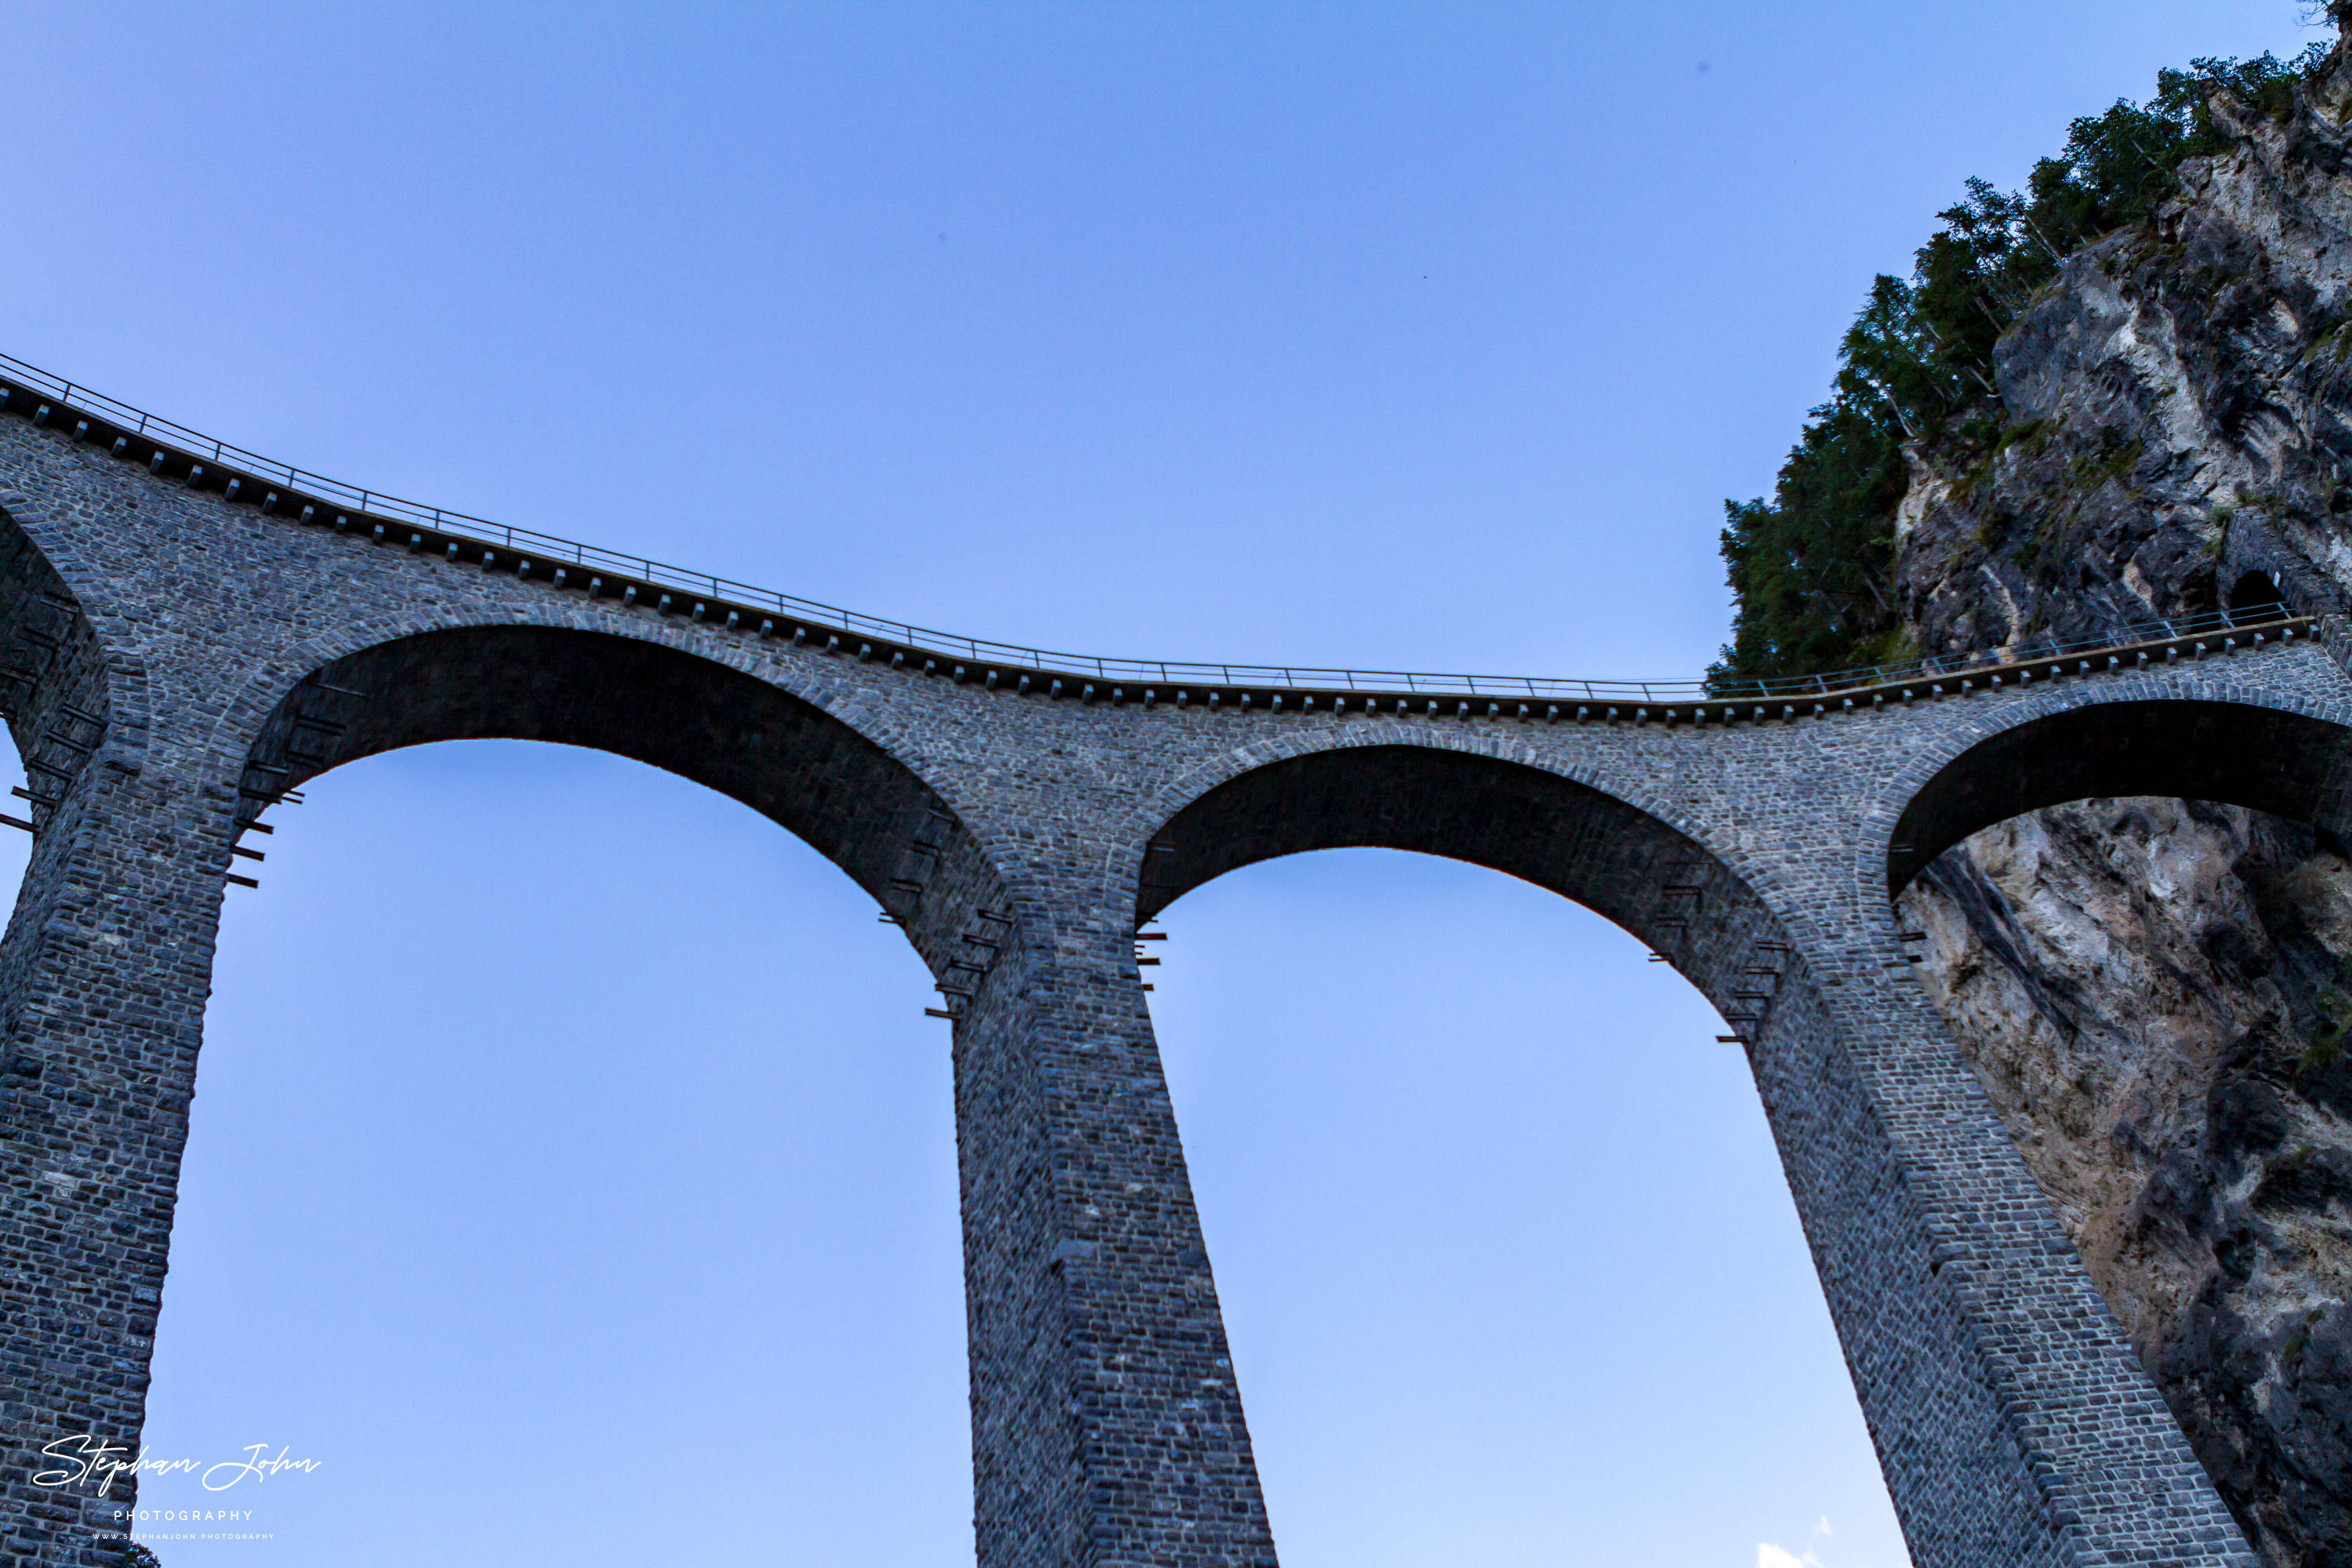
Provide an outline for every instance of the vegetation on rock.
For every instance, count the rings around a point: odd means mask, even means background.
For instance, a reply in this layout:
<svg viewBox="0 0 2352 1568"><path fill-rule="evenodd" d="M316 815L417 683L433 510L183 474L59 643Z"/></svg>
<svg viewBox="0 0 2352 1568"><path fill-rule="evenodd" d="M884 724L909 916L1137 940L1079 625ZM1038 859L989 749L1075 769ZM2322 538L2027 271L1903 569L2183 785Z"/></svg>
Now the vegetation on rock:
<svg viewBox="0 0 2352 1568"><path fill-rule="evenodd" d="M2072 252L2119 228L2147 221L2176 188L2175 171L2185 160L2226 150L2231 135L2208 106L2217 89L2273 120L2293 114L2295 89L2329 58L2329 46L2315 43L2293 60L2198 58L2188 70L2161 70L2154 97L2073 121L2063 151L2036 163L2023 192L2006 192L1976 179L1916 255L1908 280L1881 274L1843 342L1831 400L1813 409L1769 498L1728 502L1720 544L1735 601L1733 638L1710 673L1717 678L1812 674L1898 658L1909 635L1895 584L1895 515L1909 484L1906 443L1942 470L1965 471L2021 433L2008 428L1993 380L1993 346ZM2352 5L2329 7L2340 26Z"/></svg>

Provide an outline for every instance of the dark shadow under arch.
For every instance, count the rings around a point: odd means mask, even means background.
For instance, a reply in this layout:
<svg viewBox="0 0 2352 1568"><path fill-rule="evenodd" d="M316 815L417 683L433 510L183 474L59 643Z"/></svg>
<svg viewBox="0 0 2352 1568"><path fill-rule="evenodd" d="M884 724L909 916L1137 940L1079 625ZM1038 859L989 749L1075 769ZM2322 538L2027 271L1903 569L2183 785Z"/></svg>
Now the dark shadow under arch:
<svg viewBox="0 0 2352 1568"><path fill-rule="evenodd" d="M2241 805L2308 824L2341 839L2352 829L2352 730L2305 715L2252 705L2207 700L2137 700L2091 704L2025 721L1980 742L1942 767L1905 804L1887 854L1887 895L1897 896L1936 857L1984 827L2048 806L2092 797L2167 796Z"/></svg>
<svg viewBox="0 0 2352 1568"><path fill-rule="evenodd" d="M36 510L22 505L0 511L0 711L23 768L22 797L1 809L33 834L26 870L58 867L69 856L95 783L100 785L137 773L145 763L148 737L148 690L144 668L136 658L103 641L88 611L41 543ZM40 898L40 876L18 873L10 892L9 941L0 944L0 1019L16 1019L30 969L40 958L43 928L56 908Z"/></svg>
<svg viewBox="0 0 2352 1568"><path fill-rule="evenodd" d="M245 760L244 817L331 767L385 751L453 739L538 740L610 752L683 776L746 805L792 831L841 868L915 931L942 903L994 896L994 875L949 805L902 762L815 705L751 675L660 643L563 627L502 626L434 630L391 640L334 660L295 685L270 714Z"/></svg>
<svg viewBox="0 0 2352 1568"><path fill-rule="evenodd" d="M1748 883L1698 843L1653 815L1611 794L1540 768L1476 753L1403 743L1333 748L1267 763L1210 789L1170 818L1148 846L1138 900L1139 924L1214 877L1257 861L1328 847L1380 847L1414 851L1480 865L1534 883L1594 910L1664 953L1722 1011L1733 1013L1734 974L1751 962L1756 941L1787 939Z"/></svg>
<svg viewBox="0 0 2352 1568"><path fill-rule="evenodd" d="M0 511L0 710L28 771L31 816L46 826L52 802L62 799L89 760L103 751L131 770L142 762L146 738L144 678L134 661L108 656L83 605L26 527L15 518ZM137 710L118 716L118 706Z"/></svg>

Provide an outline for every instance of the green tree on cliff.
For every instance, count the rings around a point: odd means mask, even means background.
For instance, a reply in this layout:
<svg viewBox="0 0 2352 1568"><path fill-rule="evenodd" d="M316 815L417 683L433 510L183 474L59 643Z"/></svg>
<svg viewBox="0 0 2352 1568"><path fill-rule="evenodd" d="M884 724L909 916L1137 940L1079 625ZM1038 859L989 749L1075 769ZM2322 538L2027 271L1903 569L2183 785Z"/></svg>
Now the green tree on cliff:
<svg viewBox="0 0 2352 1568"><path fill-rule="evenodd" d="M1728 502L1720 544L1735 601L1734 632L1710 678L1805 675L1896 658L1906 626L1895 583L1894 516L1906 488L1906 442L1948 458L1995 441L2003 420L1994 385L1993 346L2067 254L2117 229L2147 219L2172 192L2181 161L2226 149L2231 140L2208 106L2218 89L2256 111L2282 118L2293 111L2294 89L2329 57L2317 43L2292 61L2197 59L2188 70L2161 70L2154 97L2073 121L2063 151L2033 165L2024 192L2009 193L1975 179L1917 253L1909 280L1880 275L1843 342L1831 400L1813 409L1769 498ZM2352 0L2327 0L2327 15L2341 29L2352 21Z"/></svg>

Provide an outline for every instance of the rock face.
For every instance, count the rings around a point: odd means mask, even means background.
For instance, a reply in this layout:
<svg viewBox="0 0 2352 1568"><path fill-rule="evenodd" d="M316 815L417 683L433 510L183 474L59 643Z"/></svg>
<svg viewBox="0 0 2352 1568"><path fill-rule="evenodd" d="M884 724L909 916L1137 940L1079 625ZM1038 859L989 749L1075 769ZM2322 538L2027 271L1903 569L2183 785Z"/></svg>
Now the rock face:
<svg viewBox="0 0 2352 1568"><path fill-rule="evenodd" d="M1939 858L1899 899L1906 926L1929 933L1923 975L2115 1310L2259 1552L2280 1568L2352 1566L2352 858L2306 827L2210 803L2137 799L2082 801L1991 827ZM2352 64L2342 45L2286 117L2273 120L2216 100L2235 147L2183 166L2179 193L2155 218L2073 256L2003 341L1996 363L2006 427L1964 453L1918 452L1897 525L1906 612L1924 652L1959 651L2279 598L2302 612L2342 612L2352 596Z"/></svg>

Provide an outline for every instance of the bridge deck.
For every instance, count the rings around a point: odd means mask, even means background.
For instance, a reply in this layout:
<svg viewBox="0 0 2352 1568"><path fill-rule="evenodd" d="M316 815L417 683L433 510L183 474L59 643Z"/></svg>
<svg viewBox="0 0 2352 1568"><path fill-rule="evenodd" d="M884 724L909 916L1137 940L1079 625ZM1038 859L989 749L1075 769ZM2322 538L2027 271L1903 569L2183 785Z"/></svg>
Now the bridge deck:
<svg viewBox="0 0 2352 1568"><path fill-rule="evenodd" d="M1356 705L1360 710L1605 721L1769 720L2055 677L2071 665L2107 668L2118 656L2192 657L2309 633L2311 622L2270 609L2152 621L2103 638L2074 641L2035 637L2006 647L1799 677L1654 681L1283 667L1108 658L1034 648L916 626L367 489L267 458L0 354L0 410L61 428L184 485L310 523L613 598L742 630L951 674L955 679L1102 700L1280 708Z"/></svg>

